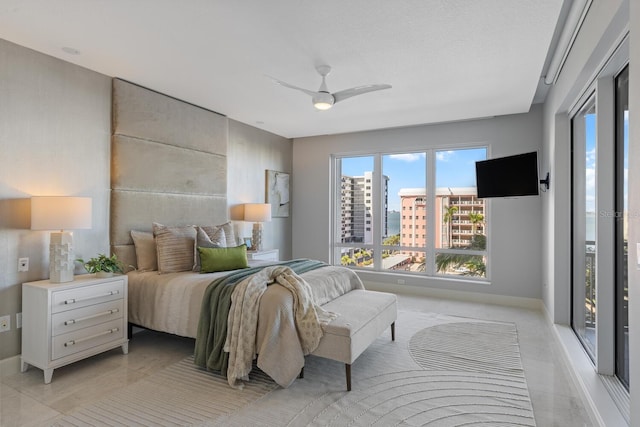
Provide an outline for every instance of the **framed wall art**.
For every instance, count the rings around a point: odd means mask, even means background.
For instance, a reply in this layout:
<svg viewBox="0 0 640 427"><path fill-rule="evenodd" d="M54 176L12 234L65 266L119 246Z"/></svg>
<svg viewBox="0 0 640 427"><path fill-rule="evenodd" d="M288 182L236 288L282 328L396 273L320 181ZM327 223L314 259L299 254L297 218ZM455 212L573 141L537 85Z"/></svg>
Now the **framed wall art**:
<svg viewBox="0 0 640 427"><path fill-rule="evenodd" d="M290 177L289 173L270 170L266 170L266 203L271 203L272 217L288 217L290 208L290 194L289 185Z"/></svg>

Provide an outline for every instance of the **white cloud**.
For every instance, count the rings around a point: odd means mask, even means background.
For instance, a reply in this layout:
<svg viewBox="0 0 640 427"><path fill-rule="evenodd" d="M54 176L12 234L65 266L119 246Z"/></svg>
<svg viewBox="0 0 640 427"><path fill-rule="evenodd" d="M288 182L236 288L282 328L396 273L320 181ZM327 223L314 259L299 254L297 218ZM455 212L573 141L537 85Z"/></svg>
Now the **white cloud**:
<svg viewBox="0 0 640 427"><path fill-rule="evenodd" d="M389 155L389 158L400 160L408 162L412 162L426 158L425 157L425 153L405 153L401 154L395 154Z"/></svg>
<svg viewBox="0 0 640 427"><path fill-rule="evenodd" d="M438 151L436 154L436 160L440 162L448 162L451 157L455 154L455 151L454 151L448 150L450 151Z"/></svg>
<svg viewBox="0 0 640 427"><path fill-rule="evenodd" d="M586 155L585 164L589 167L595 167L596 155L596 149L595 147L585 153Z"/></svg>

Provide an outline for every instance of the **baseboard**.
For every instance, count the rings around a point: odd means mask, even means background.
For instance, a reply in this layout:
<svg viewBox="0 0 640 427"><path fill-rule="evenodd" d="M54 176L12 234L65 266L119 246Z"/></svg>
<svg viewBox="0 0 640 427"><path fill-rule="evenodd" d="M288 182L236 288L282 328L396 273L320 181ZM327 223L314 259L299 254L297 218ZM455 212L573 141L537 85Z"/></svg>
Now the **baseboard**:
<svg viewBox="0 0 640 427"><path fill-rule="evenodd" d="M561 349L562 359L583 401L584 405L594 424L602 427L613 426L628 426L627 420L620 411L600 377L595 370L592 363L570 326L564 325L551 324L556 342ZM551 319L547 312L547 320Z"/></svg>
<svg viewBox="0 0 640 427"><path fill-rule="evenodd" d="M475 292L432 288L407 285L396 285L365 280L365 287L370 290L389 292L400 294L421 296L444 299L473 302L488 304L518 307L538 310L542 310L544 306L541 299L507 296Z"/></svg>
<svg viewBox="0 0 640 427"><path fill-rule="evenodd" d="M16 355L11 357L0 360L0 378L15 374L20 372L20 355Z"/></svg>

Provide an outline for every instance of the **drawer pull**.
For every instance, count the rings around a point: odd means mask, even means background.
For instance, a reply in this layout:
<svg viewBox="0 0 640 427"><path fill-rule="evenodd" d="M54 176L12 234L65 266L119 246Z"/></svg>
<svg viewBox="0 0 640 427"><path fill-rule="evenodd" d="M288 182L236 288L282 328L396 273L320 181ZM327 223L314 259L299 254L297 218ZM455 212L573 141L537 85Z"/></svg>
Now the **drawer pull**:
<svg viewBox="0 0 640 427"><path fill-rule="evenodd" d="M87 320L92 319L103 316L107 316L119 312L119 309L112 309L104 312L102 312L88 316L82 317L81 318L71 319L64 322L64 325L70 325Z"/></svg>
<svg viewBox="0 0 640 427"><path fill-rule="evenodd" d="M97 295L92 295L87 297L81 298L75 298L69 299L64 301L64 304L73 304L79 302L95 299L100 298L106 297L119 294L119 290L114 290L116 291L110 291L106 293Z"/></svg>
<svg viewBox="0 0 640 427"><path fill-rule="evenodd" d="M64 343L64 347L69 347L82 342L96 338L102 336L114 333L119 331L119 328L113 328L94 335L73 340Z"/></svg>

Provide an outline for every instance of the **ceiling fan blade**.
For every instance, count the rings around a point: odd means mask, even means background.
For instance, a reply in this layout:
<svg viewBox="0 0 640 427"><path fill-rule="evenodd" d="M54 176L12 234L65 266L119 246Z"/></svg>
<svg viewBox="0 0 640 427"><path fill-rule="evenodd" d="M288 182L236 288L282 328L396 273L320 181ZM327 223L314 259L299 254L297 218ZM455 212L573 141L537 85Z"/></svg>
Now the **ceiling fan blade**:
<svg viewBox="0 0 640 427"><path fill-rule="evenodd" d="M372 85L368 85L356 87L336 92L337 93L332 94L334 98L336 103L345 99L355 96L370 92L387 89L391 88L393 86L386 84L374 84Z"/></svg>
<svg viewBox="0 0 640 427"><path fill-rule="evenodd" d="M317 94L317 92L298 87L282 81L276 79L271 77L272 80L276 83L282 86L296 90L303 92L311 96L313 96Z"/></svg>

